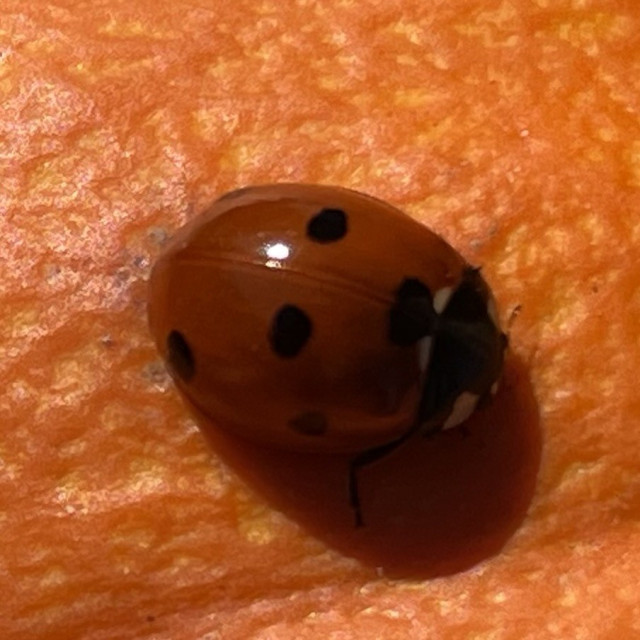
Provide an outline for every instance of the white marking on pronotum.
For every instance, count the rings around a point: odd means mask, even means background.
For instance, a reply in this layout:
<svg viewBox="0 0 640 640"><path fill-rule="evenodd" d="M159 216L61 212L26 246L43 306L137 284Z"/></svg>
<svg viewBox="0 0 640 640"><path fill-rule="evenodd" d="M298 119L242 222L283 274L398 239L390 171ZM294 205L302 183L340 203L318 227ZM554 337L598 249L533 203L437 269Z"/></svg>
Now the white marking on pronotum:
<svg viewBox="0 0 640 640"><path fill-rule="evenodd" d="M492 396L495 396L497 394L499 387L499 382L497 381L495 382L494 382L490 389L490 392Z"/></svg>
<svg viewBox="0 0 640 640"><path fill-rule="evenodd" d="M433 298L433 308L437 314L441 314L445 308L454 290L450 287L445 287L436 291L436 292Z"/></svg>
<svg viewBox="0 0 640 640"><path fill-rule="evenodd" d="M479 400L479 395L468 392L462 392L455 401L450 415L444 423L442 427L443 430L449 429L458 426L470 417L470 416L475 410Z"/></svg>

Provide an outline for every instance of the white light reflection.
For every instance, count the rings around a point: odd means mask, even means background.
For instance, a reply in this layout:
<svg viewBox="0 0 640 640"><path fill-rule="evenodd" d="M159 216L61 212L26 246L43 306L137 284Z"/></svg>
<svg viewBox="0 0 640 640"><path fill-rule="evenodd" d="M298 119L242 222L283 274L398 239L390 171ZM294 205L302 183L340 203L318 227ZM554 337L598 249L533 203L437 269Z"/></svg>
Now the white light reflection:
<svg viewBox="0 0 640 640"><path fill-rule="evenodd" d="M269 258L276 260L283 260L289 257L290 253L290 247L282 243L275 243L266 247L266 253Z"/></svg>
<svg viewBox="0 0 640 640"><path fill-rule="evenodd" d="M268 259L265 263L266 266L270 268L281 268L281 261L285 260L291 255L291 247L281 242L276 242L276 243L265 245L264 251Z"/></svg>

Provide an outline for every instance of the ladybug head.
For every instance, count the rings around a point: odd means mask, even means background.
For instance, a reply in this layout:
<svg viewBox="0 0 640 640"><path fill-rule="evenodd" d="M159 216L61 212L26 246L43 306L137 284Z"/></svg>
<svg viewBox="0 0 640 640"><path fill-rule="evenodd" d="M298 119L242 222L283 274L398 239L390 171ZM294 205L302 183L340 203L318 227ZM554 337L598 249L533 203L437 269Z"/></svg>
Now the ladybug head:
<svg viewBox="0 0 640 640"><path fill-rule="evenodd" d="M460 284L445 299L433 302L442 306L435 323L428 375L423 392L419 412L419 420L424 430L455 427L465 421L482 401L497 391L508 337L500 330L493 297L479 270L470 267L464 270Z"/></svg>

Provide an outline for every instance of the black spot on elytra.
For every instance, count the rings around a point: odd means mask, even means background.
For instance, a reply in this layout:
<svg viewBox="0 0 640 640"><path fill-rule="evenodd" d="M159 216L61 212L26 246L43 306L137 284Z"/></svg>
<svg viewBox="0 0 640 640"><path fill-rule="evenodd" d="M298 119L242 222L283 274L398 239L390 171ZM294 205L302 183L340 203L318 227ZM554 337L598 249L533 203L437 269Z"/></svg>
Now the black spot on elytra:
<svg viewBox="0 0 640 640"><path fill-rule="evenodd" d="M328 243L337 241L344 237L347 232L347 217L345 212L340 209L327 208L323 209L310 220L307 226L307 234L313 241L321 243Z"/></svg>
<svg viewBox="0 0 640 640"><path fill-rule="evenodd" d="M410 346L420 339L433 333L436 314L433 307L433 300L430 289L417 278L406 278L397 290L395 296L395 301L389 312L389 338L392 343L401 346Z"/></svg>
<svg viewBox="0 0 640 640"><path fill-rule="evenodd" d="M299 434L311 436L320 436L326 433L327 429L327 420L324 414L316 411L304 413L290 420L288 424L291 429Z"/></svg>
<svg viewBox="0 0 640 640"><path fill-rule="evenodd" d="M185 381L189 381L193 376L195 372L195 364L192 352L190 346L181 332L174 330L169 333L167 340L168 363L172 371Z"/></svg>
<svg viewBox="0 0 640 640"><path fill-rule="evenodd" d="M462 280L451 296L442 314L443 318L465 322L480 322L484 321L487 315L487 306L489 298L489 293L488 288L481 275L479 269L472 268L468 268L463 272Z"/></svg>
<svg viewBox="0 0 640 640"><path fill-rule="evenodd" d="M312 325L311 321L305 312L298 307L293 305L284 305L277 312L272 321L269 337L270 343L272 348L277 355L284 358L291 358L296 356L303 348L311 336L312 330Z"/></svg>

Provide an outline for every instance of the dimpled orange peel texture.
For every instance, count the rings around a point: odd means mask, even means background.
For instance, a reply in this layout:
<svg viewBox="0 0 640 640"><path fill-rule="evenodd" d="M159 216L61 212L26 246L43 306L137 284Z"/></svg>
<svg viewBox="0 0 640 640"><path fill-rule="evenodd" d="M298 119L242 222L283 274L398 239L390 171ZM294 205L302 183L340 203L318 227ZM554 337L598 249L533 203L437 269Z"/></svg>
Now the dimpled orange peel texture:
<svg viewBox="0 0 640 640"><path fill-rule="evenodd" d="M638 634L637 576L640 570L637 361L640 146L640 15L633 2L602 1L302 2L126 1L92 3L3 0L0 16L0 264L1 326L0 549L1 637L5 640L205 639L399 638L628 638ZM506 323L516 307L504 383L495 402L460 430L418 444L361 474L366 527L354 532L344 496L344 461L269 455L224 441L207 443L165 373L146 326L147 278L165 238L230 188L278 181L338 184L378 196L433 228L482 271L495 293Z"/></svg>

